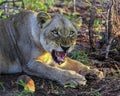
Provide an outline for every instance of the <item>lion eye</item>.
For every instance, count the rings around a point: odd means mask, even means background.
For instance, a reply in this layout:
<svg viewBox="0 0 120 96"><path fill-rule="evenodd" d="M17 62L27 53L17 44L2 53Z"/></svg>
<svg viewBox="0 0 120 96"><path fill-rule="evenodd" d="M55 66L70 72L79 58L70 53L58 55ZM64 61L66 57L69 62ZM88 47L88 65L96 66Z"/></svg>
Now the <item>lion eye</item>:
<svg viewBox="0 0 120 96"><path fill-rule="evenodd" d="M75 32L73 31L71 31L69 35L71 38L73 36Z"/></svg>
<svg viewBox="0 0 120 96"><path fill-rule="evenodd" d="M54 30L52 32L55 37L58 37L59 35L58 31Z"/></svg>

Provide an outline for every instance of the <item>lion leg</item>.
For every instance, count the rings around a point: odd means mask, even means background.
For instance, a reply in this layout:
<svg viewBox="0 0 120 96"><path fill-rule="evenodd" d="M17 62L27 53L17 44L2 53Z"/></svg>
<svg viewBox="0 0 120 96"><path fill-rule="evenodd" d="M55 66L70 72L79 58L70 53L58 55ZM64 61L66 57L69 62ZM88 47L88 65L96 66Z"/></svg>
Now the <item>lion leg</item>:
<svg viewBox="0 0 120 96"><path fill-rule="evenodd" d="M59 67L59 68L67 70L72 70L78 73L82 70L83 70L83 69L87 71L88 69L89 71L90 67L83 64L82 63L72 59L68 58L66 58L66 61L62 64L57 66Z"/></svg>
<svg viewBox="0 0 120 96"><path fill-rule="evenodd" d="M84 76L88 75L86 74L95 75L96 77L96 79L100 79L104 78L103 72L102 72L95 68L93 69L90 68L90 66L85 65L80 62L77 61L69 58L66 58L66 62L62 64L59 66L58 67L62 69L68 70L72 70Z"/></svg>
<svg viewBox="0 0 120 96"><path fill-rule="evenodd" d="M52 67L48 65L32 60L28 63L28 64L24 66L23 70L28 74L38 76L43 78L44 77L48 79L50 79L58 82L62 85L66 85L67 84L76 86L81 85L85 85L86 83L86 79L84 78L85 77L73 71L65 70L59 69L61 68Z"/></svg>

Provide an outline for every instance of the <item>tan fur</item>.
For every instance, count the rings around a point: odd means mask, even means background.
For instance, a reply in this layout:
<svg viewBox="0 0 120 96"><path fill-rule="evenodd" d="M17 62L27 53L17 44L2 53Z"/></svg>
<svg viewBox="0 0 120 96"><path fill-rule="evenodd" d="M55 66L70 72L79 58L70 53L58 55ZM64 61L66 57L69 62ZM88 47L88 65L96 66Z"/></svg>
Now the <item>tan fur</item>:
<svg viewBox="0 0 120 96"><path fill-rule="evenodd" d="M60 65L56 63L53 59L51 54L53 49L54 50L59 51L63 51L62 47L60 46L68 47L70 48L66 51L69 53L73 49L75 44L76 44L77 34L77 30L74 23L70 22L68 19L63 16L59 14L48 14L43 12L37 13L29 11L24 11L20 13L5 20L1 20L0 23L0 72L3 73L14 73L23 71L27 73L28 74L46 78L57 81L58 82L62 85L68 84L76 86L81 85L85 85L86 83L85 75L89 73L92 74L96 74L99 78L103 78L102 72L101 72L96 69L90 69L90 67L86 66L79 62L66 57L65 62Z"/></svg>

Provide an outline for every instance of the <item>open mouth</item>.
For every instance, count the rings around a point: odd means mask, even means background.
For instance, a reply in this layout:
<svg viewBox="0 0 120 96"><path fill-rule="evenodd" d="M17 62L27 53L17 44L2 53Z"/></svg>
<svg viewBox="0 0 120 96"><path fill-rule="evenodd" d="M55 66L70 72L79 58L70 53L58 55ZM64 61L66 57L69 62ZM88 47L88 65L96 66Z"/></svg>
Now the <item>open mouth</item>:
<svg viewBox="0 0 120 96"><path fill-rule="evenodd" d="M67 55L67 53L61 51L57 51L53 50L52 52L52 56L55 62L59 64L63 63L64 62Z"/></svg>

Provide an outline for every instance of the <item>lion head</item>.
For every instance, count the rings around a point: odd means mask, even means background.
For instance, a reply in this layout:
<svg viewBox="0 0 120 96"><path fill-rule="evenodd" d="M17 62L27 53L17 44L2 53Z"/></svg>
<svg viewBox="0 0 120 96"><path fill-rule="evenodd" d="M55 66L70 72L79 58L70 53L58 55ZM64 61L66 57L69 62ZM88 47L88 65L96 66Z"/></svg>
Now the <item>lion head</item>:
<svg viewBox="0 0 120 96"><path fill-rule="evenodd" d="M74 24L69 20L62 15L58 14L55 14L49 15L46 13L41 12L41 13L38 14L38 18L41 28L40 41L44 49L48 52L50 52L55 62L57 62L59 64L64 62L65 58L66 57L68 53L72 51L76 43L77 35L77 30Z"/></svg>

